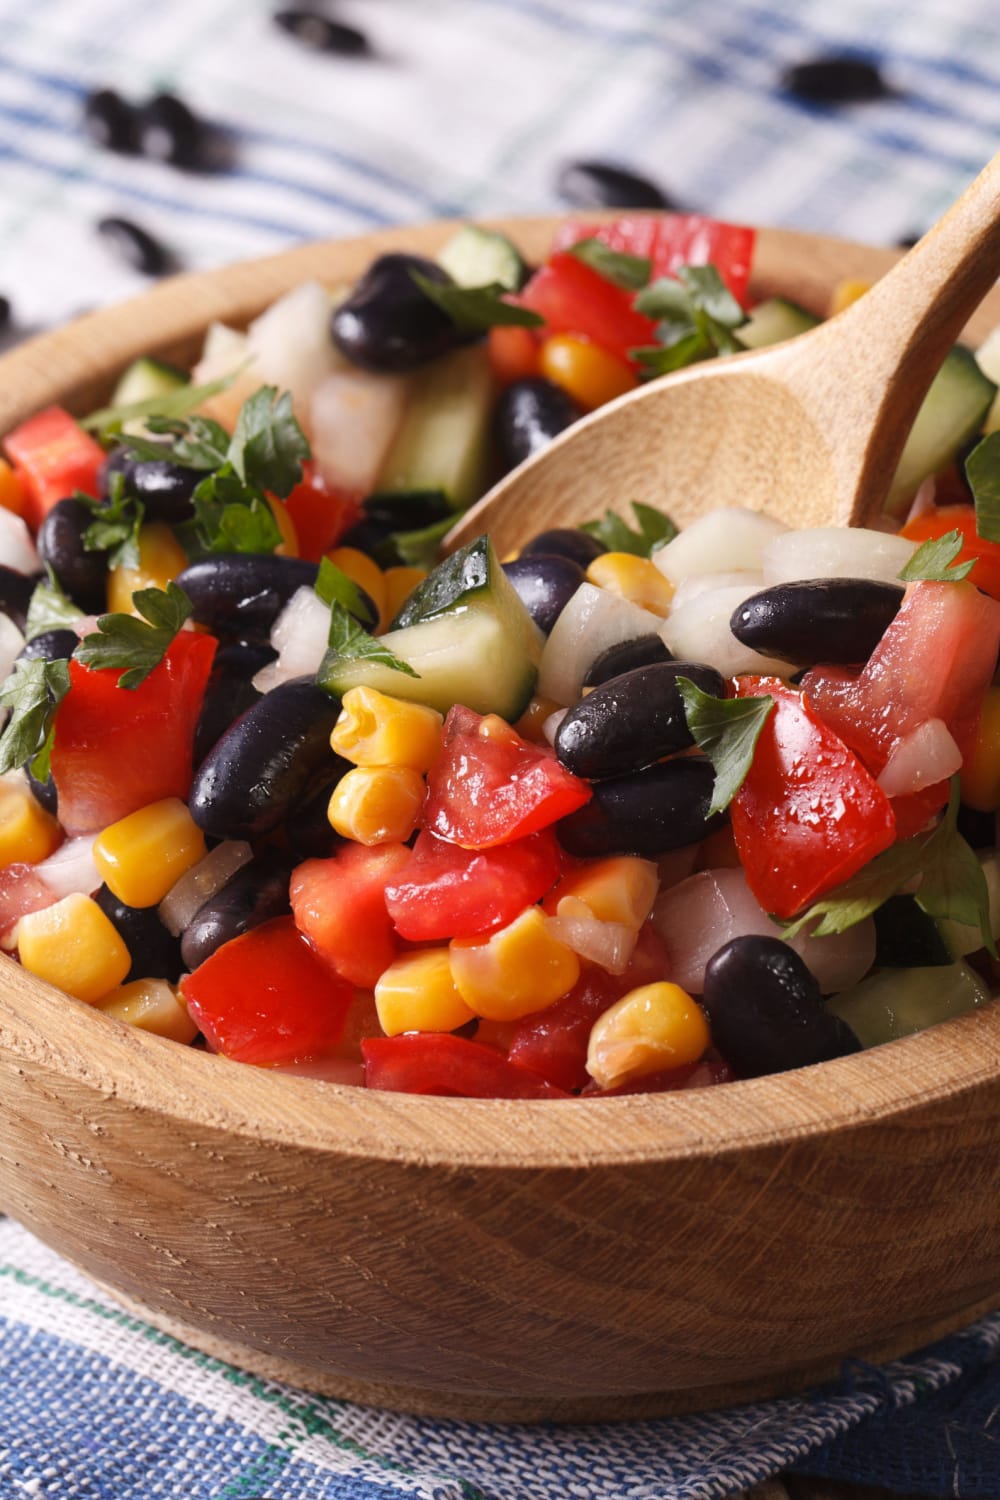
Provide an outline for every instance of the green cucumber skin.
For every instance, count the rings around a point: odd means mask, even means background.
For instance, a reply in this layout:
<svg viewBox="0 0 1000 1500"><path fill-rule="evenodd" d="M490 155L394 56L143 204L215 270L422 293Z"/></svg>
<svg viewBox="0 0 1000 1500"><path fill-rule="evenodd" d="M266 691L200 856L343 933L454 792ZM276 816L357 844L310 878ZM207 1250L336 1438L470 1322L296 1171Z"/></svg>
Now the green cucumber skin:
<svg viewBox="0 0 1000 1500"><path fill-rule="evenodd" d="M527 277L527 266L513 242L504 235L468 223L459 228L438 254L437 261L452 277L456 284L462 287L476 287L498 284L511 291L518 291Z"/></svg>
<svg viewBox="0 0 1000 1500"><path fill-rule="evenodd" d="M736 339L747 348L761 348L770 346L796 336L818 325L821 320L793 301L780 297L772 297L761 302L753 309L747 322L736 331Z"/></svg>
<svg viewBox="0 0 1000 1500"><path fill-rule="evenodd" d="M122 374L115 388L110 404L114 406L130 405L162 395L189 384L187 374L166 362L147 357L135 360Z"/></svg>
<svg viewBox="0 0 1000 1500"><path fill-rule="evenodd" d="M422 368L414 378L413 393L403 420L376 479L376 490L441 490L456 511L465 509L482 494L491 459L490 428L495 388L484 345L475 344L445 356Z"/></svg>
<svg viewBox="0 0 1000 1500"><path fill-rule="evenodd" d="M950 351L934 379L917 415L901 456L885 504L886 512L897 516L905 513L919 483L949 465L962 445L979 431L997 394L997 387L981 370L972 352L964 346L956 345Z"/></svg>

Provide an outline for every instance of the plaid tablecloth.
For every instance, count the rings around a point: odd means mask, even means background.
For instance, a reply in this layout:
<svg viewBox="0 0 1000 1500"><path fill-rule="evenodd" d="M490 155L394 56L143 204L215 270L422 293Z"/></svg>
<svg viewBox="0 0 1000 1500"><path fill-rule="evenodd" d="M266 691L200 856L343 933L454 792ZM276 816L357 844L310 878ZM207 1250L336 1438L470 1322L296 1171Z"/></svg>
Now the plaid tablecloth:
<svg viewBox="0 0 1000 1500"><path fill-rule="evenodd" d="M678 205L740 220L834 232L888 244L925 229L1000 145L1000 9L994 0L837 0L419 0L343 0L335 14L367 32L371 51L359 58L311 53L278 28L262 0L0 0L0 291L12 304L12 338L143 289L149 279L123 265L94 230L100 218L125 215L156 235L180 267L194 270L279 249L296 241L438 216L558 210L558 173L567 161L597 157L653 179ZM47 1496L68 1500L248 1500L372 1500L404 1494L460 1500L664 1500L725 1495L790 1467L935 1495L1000 1496L1000 1316L882 1371L852 1365L838 1387L727 1413L614 1427L509 1429L417 1420L365 1410L271 1384L200 1355L141 1324L10 1221L0 1227L0 1500ZM219 132L227 163L201 172L98 149L80 129L84 96L105 85L138 102L159 90L175 91ZM789 66L836 51L876 60L890 89L884 98L839 106L805 103L780 86Z"/></svg>

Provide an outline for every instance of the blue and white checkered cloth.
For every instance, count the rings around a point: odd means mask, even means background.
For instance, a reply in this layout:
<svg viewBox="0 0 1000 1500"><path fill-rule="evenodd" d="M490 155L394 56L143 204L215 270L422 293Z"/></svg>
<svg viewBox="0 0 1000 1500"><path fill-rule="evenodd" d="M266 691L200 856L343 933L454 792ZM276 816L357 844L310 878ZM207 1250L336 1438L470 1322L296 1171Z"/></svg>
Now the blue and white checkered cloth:
<svg viewBox="0 0 1000 1500"><path fill-rule="evenodd" d="M141 222L188 269L203 269L313 239L441 216L558 211L557 171L568 160L599 157L652 178L682 206L737 220L825 231L886 244L927 228L1000 145L1000 9L995 0L837 0L385 0L340 0L335 13L368 33L372 54L361 59L309 53L276 28L264 0L0 0L0 284L21 333L143 290L146 279L117 262L94 228L113 213ZM670 1500L725 1496L790 1469L935 1496L1000 1497L1000 1314L906 1360L877 1369L852 1365L839 1385L726 1413L603 1427L489 1427L384 1414L279 1386L208 1358L145 1326L11 1221L0 1225L0 1499L113 1500L382 1500L405 1495L448 1500ZM136 101L172 89L228 137L229 167L204 174L99 150L80 131L82 99L104 85ZM787 66L838 50L879 61L892 92L881 100L832 108L795 101L778 86Z"/></svg>

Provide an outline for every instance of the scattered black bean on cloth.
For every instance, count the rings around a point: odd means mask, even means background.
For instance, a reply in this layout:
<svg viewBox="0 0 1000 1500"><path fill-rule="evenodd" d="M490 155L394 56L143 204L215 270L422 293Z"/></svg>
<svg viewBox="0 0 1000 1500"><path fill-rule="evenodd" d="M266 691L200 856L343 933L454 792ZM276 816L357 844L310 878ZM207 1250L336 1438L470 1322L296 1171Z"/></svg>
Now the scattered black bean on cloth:
<svg viewBox="0 0 1000 1500"><path fill-rule="evenodd" d="M275 24L302 45L310 50L346 56L357 56L370 52L370 46L367 36L357 28L331 18L317 11L302 7L291 7L277 10L272 17Z"/></svg>
<svg viewBox="0 0 1000 1500"><path fill-rule="evenodd" d="M557 174L556 191L569 206L580 209L623 207L627 208L672 209L677 205L658 185L629 169L599 160L576 160L564 164Z"/></svg>
<svg viewBox="0 0 1000 1500"><path fill-rule="evenodd" d="M884 98L892 93L877 64L867 59L849 54L829 54L804 61L787 69L781 79L782 90L806 102L829 104L849 103Z"/></svg>
<svg viewBox="0 0 1000 1500"><path fill-rule="evenodd" d="M9 300L6 296L0 295L0 332L6 329L11 323L11 305Z"/></svg>
<svg viewBox="0 0 1000 1500"><path fill-rule="evenodd" d="M201 165L206 155L210 132L184 101L174 94L162 92L155 95L140 109L138 119L138 138L140 151L147 158L178 166L191 167Z"/></svg>
<svg viewBox="0 0 1000 1500"><path fill-rule="evenodd" d="M97 223L97 233L120 259L135 270L150 276L160 276L174 268L174 258L171 252L140 225L129 219L119 216L106 216Z"/></svg>
<svg viewBox="0 0 1000 1500"><path fill-rule="evenodd" d="M137 115L134 107L115 90L110 88L101 88L91 92L84 101L83 124L85 132L100 148L123 153L134 153L138 144L137 127Z"/></svg>

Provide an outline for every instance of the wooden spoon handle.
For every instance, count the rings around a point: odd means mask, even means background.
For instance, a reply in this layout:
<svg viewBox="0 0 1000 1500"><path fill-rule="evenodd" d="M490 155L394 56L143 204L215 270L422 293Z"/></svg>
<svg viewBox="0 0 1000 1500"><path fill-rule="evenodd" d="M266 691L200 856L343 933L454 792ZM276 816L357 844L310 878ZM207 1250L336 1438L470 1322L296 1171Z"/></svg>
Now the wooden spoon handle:
<svg viewBox="0 0 1000 1500"><path fill-rule="evenodd" d="M1000 157L998 153L936 225L867 294L804 340L797 340L782 350L781 372L797 386L815 416L827 415L835 446L831 456L842 477L843 521L856 522L880 509L908 433L932 379L973 311L1000 275ZM819 342L825 342L825 360L819 357Z"/></svg>

